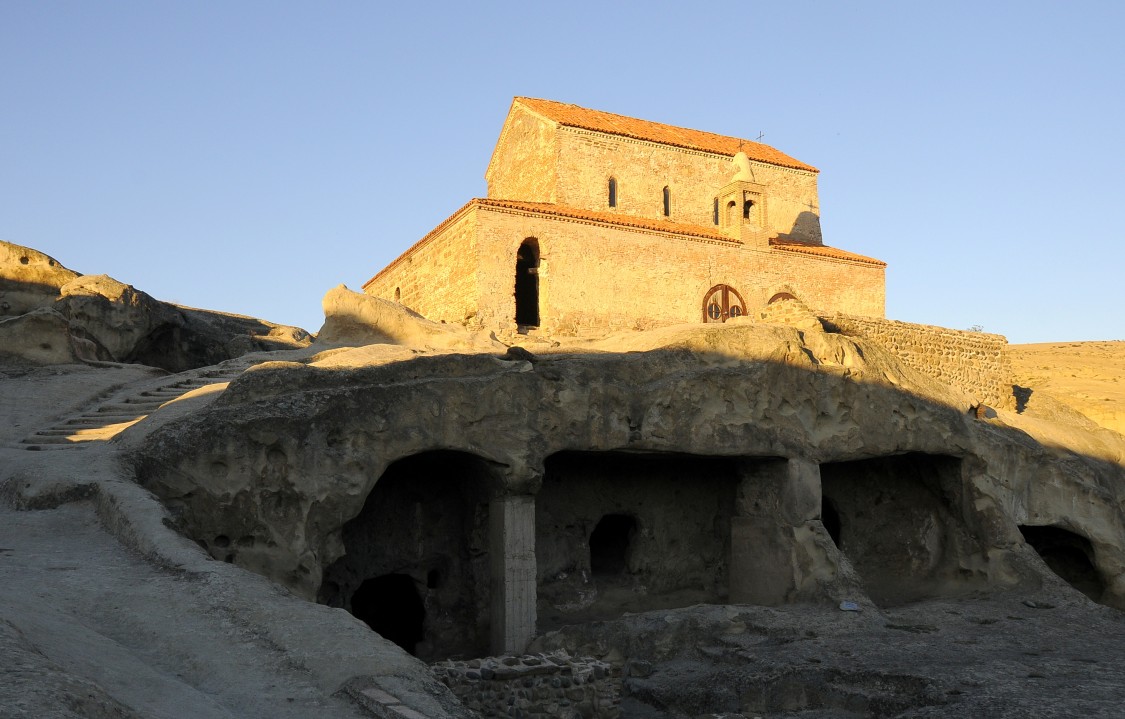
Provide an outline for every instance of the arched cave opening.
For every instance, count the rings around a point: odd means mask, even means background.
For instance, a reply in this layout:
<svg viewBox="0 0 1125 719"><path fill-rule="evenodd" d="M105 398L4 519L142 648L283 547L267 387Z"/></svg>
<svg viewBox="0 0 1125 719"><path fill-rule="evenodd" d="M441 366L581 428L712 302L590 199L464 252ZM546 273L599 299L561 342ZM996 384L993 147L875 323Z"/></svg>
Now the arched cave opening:
<svg viewBox="0 0 1125 719"><path fill-rule="evenodd" d="M341 537L346 554L325 569L317 601L351 611L383 636L412 651L419 658L429 661L456 656L484 656L489 650L489 613L488 488L492 483L490 466L484 459L468 453L451 451L432 451L404 458L389 465L375 484L359 513L341 528ZM391 617L402 629L384 627L386 633L372 622L380 616Z"/></svg>
<svg viewBox="0 0 1125 719"><path fill-rule="evenodd" d="M827 532L837 548L841 548L841 526L839 514L832 502L828 497L822 495L821 510L821 521Z"/></svg>
<svg viewBox="0 0 1125 719"><path fill-rule="evenodd" d="M352 614L364 622L374 631L414 655L416 646L424 637L423 627L426 614L424 605L412 578L404 574L389 574L365 580L354 593L351 600Z"/></svg>
<svg viewBox="0 0 1125 719"><path fill-rule="evenodd" d="M1094 601L1100 601L1106 585L1094 562L1095 556L1092 545L1087 538L1056 526L1024 526L1020 525L1019 529L1025 540L1040 556L1048 567L1059 577Z"/></svg>
<svg viewBox="0 0 1125 719"><path fill-rule="evenodd" d="M979 587L984 579L963 569L967 557L985 550L962 519L957 503L961 493L961 458L920 453L898 455L821 465L822 521L830 536L862 577L865 590L877 605L889 607L938 596L953 596Z"/></svg>
<svg viewBox="0 0 1125 719"><path fill-rule="evenodd" d="M629 549L636 530L636 521L634 517L624 514L607 514L599 520L589 539L590 553L590 565L592 574L606 576L623 574L627 571Z"/></svg>
<svg viewBox="0 0 1125 719"><path fill-rule="evenodd" d="M538 274L540 261L540 252L538 242L535 238L528 238L520 246L517 253L515 287L516 321L517 325L528 327L538 327L540 323Z"/></svg>
<svg viewBox="0 0 1125 719"><path fill-rule="evenodd" d="M655 453L566 451L549 456L536 502L537 617L540 631L548 631L564 625L615 618L625 613L680 607L703 603L722 604L728 600L732 518L740 476L740 458Z"/></svg>

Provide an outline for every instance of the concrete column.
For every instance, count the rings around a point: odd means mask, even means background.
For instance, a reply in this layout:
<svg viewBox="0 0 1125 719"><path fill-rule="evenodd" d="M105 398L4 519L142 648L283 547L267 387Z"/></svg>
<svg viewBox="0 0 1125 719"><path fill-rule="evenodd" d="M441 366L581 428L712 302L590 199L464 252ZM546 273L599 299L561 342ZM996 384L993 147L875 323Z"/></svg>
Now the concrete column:
<svg viewBox="0 0 1125 719"><path fill-rule="evenodd" d="M805 460L748 461L738 492L736 515L731 520L730 602L735 603L777 605L798 599L815 579L810 573L820 570L823 562L809 560L808 553L818 554L807 525L819 518L821 495L819 464Z"/></svg>
<svg viewBox="0 0 1125 719"><path fill-rule="evenodd" d="M535 634L536 628L536 611L535 498L529 495L499 497L490 502L491 624L491 650L493 654L521 654Z"/></svg>

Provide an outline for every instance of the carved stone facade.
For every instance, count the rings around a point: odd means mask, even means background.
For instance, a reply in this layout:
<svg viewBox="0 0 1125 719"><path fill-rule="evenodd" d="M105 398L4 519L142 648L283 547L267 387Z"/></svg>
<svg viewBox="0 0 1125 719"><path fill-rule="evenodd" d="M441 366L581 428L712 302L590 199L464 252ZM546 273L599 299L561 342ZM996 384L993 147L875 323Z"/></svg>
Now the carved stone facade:
<svg viewBox="0 0 1125 719"><path fill-rule="evenodd" d="M544 100L515 98L486 174L490 196L469 202L364 285L365 293L401 303L432 319L503 331L523 327L541 327L552 333L582 335L687 322L721 321L765 307L775 297L796 297L815 310L878 317L884 314L884 262L823 245L821 236L815 168L759 143L629 118Z"/></svg>

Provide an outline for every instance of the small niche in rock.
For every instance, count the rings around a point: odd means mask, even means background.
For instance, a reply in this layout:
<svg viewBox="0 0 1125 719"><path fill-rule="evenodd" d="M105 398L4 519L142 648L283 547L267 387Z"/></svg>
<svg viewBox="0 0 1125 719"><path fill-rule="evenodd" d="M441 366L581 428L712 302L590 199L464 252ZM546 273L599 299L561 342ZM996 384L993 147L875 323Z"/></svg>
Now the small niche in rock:
<svg viewBox="0 0 1125 719"><path fill-rule="evenodd" d="M1105 584L1094 563L1094 550L1089 540L1082 536L1055 526L1020 526L1019 528L1025 540L1040 556L1048 567L1059 577L1094 601L1099 601L1105 589Z"/></svg>
<svg viewBox="0 0 1125 719"><path fill-rule="evenodd" d="M623 514L608 514L601 518L592 533L589 541L590 549L590 564L592 573L596 576L619 575L625 573L628 565L628 558L631 542L636 531L636 520L631 516Z"/></svg>
<svg viewBox="0 0 1125 719"><path fill-rule="evenodd" d="M417 643L423 639L423 625L425 617L425 609L414 582L410 576L402 574L390 574L365 580L351 597L352 613L385 639L393 642L408 652L414 654Z"/></svg>

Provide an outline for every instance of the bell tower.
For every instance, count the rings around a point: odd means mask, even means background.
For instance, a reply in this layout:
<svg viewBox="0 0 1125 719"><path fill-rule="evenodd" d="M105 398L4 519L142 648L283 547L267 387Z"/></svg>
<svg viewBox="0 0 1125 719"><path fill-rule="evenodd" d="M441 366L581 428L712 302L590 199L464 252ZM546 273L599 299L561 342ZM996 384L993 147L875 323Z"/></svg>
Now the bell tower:
<svg viewBox="0 0 1125 719"><path fill-rule="evenodd" d="M732 181L722 188L718 195L720 227L723 233L752 247L767 249L769 239L766 194L766 186L756 182L748 156L740 150L732 159L735 171Z"/></svg>

